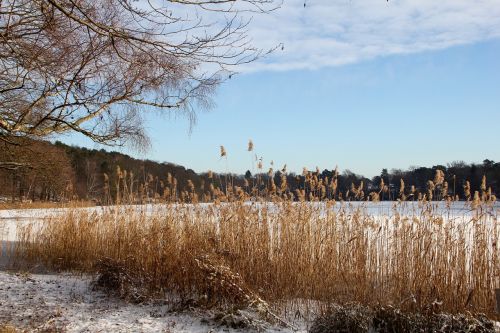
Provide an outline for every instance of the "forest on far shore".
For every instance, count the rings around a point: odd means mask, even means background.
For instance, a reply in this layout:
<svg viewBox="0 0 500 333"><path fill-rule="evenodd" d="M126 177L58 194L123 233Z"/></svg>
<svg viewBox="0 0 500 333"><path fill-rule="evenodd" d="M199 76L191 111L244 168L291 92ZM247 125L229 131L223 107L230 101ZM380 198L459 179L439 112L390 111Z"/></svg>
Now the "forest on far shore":
<svg viewBox="0 0 500 333"><path fill-rule="evenodd" d="M370 179L347 170L340 172L330 169L306 171L300 174L288 173L284 170L269 170L258 169L254 175L249 171L241 175L216 174L209 172L199 174L188 168L171 163L136 159L122 153L71 146L58 142L30 141L19 145L2 144L0 151L0 195L1 201L54 201L87 200L100 204L115 202L123 195L124 187L130 193L137 193L133 201L138 203L151 202L157 200L180 201L187 192L197 192L197 201L211 201L209 193L218 190L225 193L257 187L259 194L266 195L281 190L287 192L292 199L298 199L302 192L307 201L307 193L319 189L314 198L342 200L367 200L372 193L379 193L377 200L397 200L403 195L408 199L417 200L419 193L427 193L437 173L442 175L439 194L427 199L440 200L448 198L466 200L475 191L489 191L490 196L500 193L500 163L487 159L479 163L467 163L460 161L429 167L412 167L406 170L386 168L377 176ZM401 194L401 185L405 188Z"/></svg>

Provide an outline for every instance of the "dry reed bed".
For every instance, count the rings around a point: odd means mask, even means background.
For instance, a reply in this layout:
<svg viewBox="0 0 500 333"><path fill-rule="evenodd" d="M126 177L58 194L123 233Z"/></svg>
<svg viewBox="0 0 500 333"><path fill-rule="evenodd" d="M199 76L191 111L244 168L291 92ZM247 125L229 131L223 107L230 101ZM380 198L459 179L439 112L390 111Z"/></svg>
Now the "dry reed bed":
<svg viewBox="0 0 500 333"><path fill-rule="evenodd" d="M135 209L109 210L101 213L72 210L65 215L44 221L42 226L23 228L17 254L30 262L41 262L54 269L95 273L104 258L124 265L137 276L150 295L175 295L182 298L204 300L208 303L251 301L249 295L259 296L273 304L292 304L304 299L329 303L359 302L366 305L391 304L409 311L481 312L495 317L494 288L500 288L500 264L498 214L484 205L467 216L451 219L446 212L436 211L431 204L421 204L418 212L396 209L390 215L374 216L361 206L357 208L331 203L286 202L247 204L240 202L209 205L165 205L148 212ZM212 283L218 274L218 288Z"/></svg>

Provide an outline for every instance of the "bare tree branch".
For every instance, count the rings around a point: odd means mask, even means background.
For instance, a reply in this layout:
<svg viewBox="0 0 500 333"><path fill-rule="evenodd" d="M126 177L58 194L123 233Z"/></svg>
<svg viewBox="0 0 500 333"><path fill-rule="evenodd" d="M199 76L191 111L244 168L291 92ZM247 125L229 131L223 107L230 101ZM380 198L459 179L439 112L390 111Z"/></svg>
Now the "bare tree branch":
<svg viewBox="0 0 500 333"><path fill-rule="evenodd" d="M263 13L279 8L280 0L162 0L158 1L104 0L1 0L0 5L0 141L9 142L9 137L45 137L55 134L75 131L103 144L120 145L132 140L141 145L147 141L141 121L143 112L154 109L184 114L194 123L197 110L212 105L211 96L219 83L227 77L232 66L253 61L267 52L252 47L246 33L249 21L243 18L242 12Z"/></svg>

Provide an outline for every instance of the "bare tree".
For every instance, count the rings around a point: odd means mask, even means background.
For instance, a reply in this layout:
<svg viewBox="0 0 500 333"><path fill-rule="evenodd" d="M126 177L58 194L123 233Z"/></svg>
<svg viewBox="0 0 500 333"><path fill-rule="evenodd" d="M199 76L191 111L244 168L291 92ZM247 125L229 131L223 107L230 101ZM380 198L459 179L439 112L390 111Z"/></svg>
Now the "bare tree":
<svg viewBox="0 0 500 333"><path fill-rule="evenodd" d="M253 47L246 33L248 24L242 13L265 13L279 7L277 0L13 0L0 0L0 140L15 143L14 137L44 137L70 131L79 132L100 143L116 145L132 142L141 145L147 142L140 116L146 110L164 110L180 112L194 122L196 109L210 107L210 97L215 87L228 76L233 65L254 61L264 52Z"/></svg>

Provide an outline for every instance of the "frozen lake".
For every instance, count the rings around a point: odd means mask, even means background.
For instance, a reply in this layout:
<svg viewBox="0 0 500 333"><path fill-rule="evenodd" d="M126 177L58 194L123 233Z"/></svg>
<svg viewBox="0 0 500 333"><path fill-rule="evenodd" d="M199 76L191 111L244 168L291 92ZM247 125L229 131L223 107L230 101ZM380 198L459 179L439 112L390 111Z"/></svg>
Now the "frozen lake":
<svg viewBox="0 0 500 333"><path fill-rule="evenodd" d="M467 219L472 217L478 212L470 208L470 203L464 202L435 202L422 204L418 202L337 202L327 209L338 211L343 211L348 214L361 210L364 214L375 217L390 217L398 214L409 217L421 215L425 211L431 209L433 214L442 216L446 219ZM128 212L132 209L137 212L150 214L170 209L174 207L180 208L177 204L149 204L143 205L102 206L79 208L30 209L0 210L0 240L5 241L16 241L16 228L22 226L66 213L71 210L85 211L98 213L109 212L113 212L119 214ZM495 202L484 207L481 212L492 217L496 217L500 215L500 202ZM202 208L210 208L213 204L200 203L195 205L191 204L185 204L179 205L185 209ZM257 203L247 202L246 205L254 205L257 207L265 207L271 211L278 204L262 202ZM326 204L322 202L311 202L310 205L320 208L326 212Z"/></svg>

